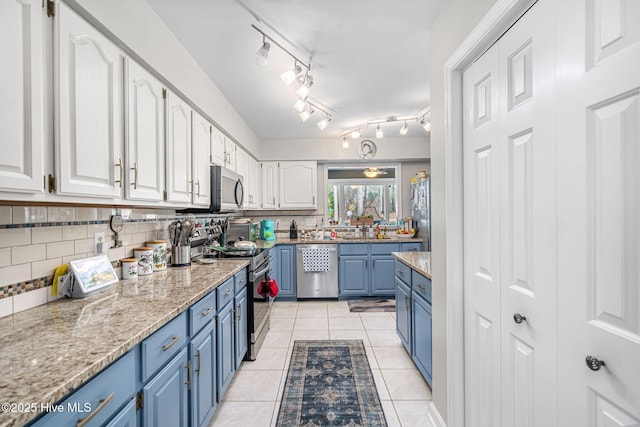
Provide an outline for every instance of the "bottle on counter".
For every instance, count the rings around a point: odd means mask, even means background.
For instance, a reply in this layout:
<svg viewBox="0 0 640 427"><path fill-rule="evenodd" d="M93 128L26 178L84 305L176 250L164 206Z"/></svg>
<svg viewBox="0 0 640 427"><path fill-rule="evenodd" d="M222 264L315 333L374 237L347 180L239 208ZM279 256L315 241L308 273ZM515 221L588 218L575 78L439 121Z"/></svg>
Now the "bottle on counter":
<svg viewBox="0 0 640 427"><path fill-rule="evenodd" d="M367 237L371 239L373 239L375 237L374 234L374 230L372 226L369 226L368 233Z"/></svg>

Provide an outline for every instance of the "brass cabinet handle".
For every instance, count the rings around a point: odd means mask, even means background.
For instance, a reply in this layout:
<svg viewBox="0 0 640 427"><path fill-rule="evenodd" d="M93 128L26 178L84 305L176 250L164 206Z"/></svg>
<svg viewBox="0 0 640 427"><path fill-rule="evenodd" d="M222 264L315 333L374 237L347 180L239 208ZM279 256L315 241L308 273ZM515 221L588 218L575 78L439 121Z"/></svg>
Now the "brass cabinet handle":
<svg viewBox="0 0 640 427"><path fill-rule="evenodd" d="M416 285L420 290L425 291L425 285L423 284L417 283Z"/></svg>
<svg viewBox="0 0 640 427"><path fill-rule="evenodd" d="M99 400L99 405L88 417L79 419L77 421L77 427L82 427L89 423L113 398L115 396L115 392L112 392L107 398Z"/></svg>
<svg viewBox="0 0 640 427"><path fill-rule="evenodd" d="M137 185L138 171L137 164L138 163L134 162L133 167L130 169L134 171L134 182L130 185L133 185L135 190L136 188L137 190Z"/></svg>
<svg viewBox="0 0 640 427"><path fill-rule="evenodd" d="M123 176L124 172L123 163L122 159L120 158L118 163L115 164L115 167L119 167L119 175L120 179L114 182L117 183L118 183L120 188L122 188Z"/></svg>
<svg viewBox="0 0 640 427"><path fill-rule="evenodd" d="M200 351L198 350L195 356L197 358L198 364L197 362L197 367L194 371L199 377L200 371Z"/></svg>
<svg viewBox="0 0 640 427"><path fill-rule="evenodd" d="M232 289L227 289L229 290L225 291L224 295L225 297L230 295L233 291Z"/></svg>
<svg viewBox="0 0 640 427"><path fill-rule="evenodd" d="M398 275L404 277L404 272L405 274L404 270L398 270Z"/></svg>
<svg viewBox="0 0 640 427"><path fill-rule="evenodd" d="M196 193L196 197L200 197L200 184L199 179L196 183L197 190Z"/></svg>
<svg viewBox="0 0 640 427"><path fill-rule="evenodd" d="M186 364L185 368L187 371L187 379L185 382L186 386L187 384L187 389L190 390L191 384L191 366L190 361L187 361L187 366Z"/></svg>
<svg viewBox="0 0 640 427"><path fill-rule="evenodd" d="M178 336L174 336L170 342L162 347L163 351L167 351L170 348L179 340L181 336L179 334Z"/></svg>
<svg viewBox="0 0 640 427"><path fill-rule="evenodd" d="M202 317L206 317L212 310L214 308L211 307L207 308L208 309L202 311L201 314Z"/></svg>
<svg viewBox="0 0 640 427"><path fill-rule="evenodd" d="M233 323L236 323L237 322L236 311L234 308L232 311Z"/></svg>
<svg viewBox="0 0 640 427"><path fill-rule="evenodd" d="M188 183L190 187L190 192L193 196L194 192L194 184L193 180L189 180Z"/></svg>
<svg viewBox="0 0 640 427"><path fill-rule="evenodd" d="M315 205L316 203L316 198L315 194L312 198L312 204Z"/></svg>

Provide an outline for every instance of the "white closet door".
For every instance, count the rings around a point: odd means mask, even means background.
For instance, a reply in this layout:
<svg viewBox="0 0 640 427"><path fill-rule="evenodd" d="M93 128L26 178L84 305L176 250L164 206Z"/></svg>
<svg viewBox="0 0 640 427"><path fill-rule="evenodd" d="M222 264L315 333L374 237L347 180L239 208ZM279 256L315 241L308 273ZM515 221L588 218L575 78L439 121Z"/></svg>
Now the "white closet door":
<svg viewBox="0 0 640 427"><path fill-rule="evenodd" d="M559 44L558 56L563 65L558 74L561 90L558 97L558 111L563 113L558 119L559 187L558 207L559 297L559 389L561 426L640 426L640 24L640 2L636 0L567 0L560 3L562 21L558 20ZM586 356L592 356L606 363L596 372L586 365Z"/></svg>
<svg viewBox="0 0 640 427"><path fill-rule="evenodd" d="M500 242L499 157L497 144L499 140L499 58L497 49L490 49L463 75L463 92L465 107L464 144L464 217L465 239L464 243L465 271L465 391L467 424L480 427L499 427L500 413L500 302L501 283L500 278Z"/></svg>
<svg viewBox="0 0 640 427"><path fill-rule="evenodd" d="M2 122L0 129L0 140L2 144L2 156L0 156L0 189L12 191L43 192L43 93L42 89L43 73L43 11L40 0L5 0L0 3L0 69L3 77L0 82L0 115Z"/></svg>
<svg viewBox="0 0 640 427"><path fill-rule="evenodd" d="M518 21L504 36L464 73L463 81L465 109L464 141L465 229L465 332L466 423L473 426L553 426L556 419L556 378L555 185L555 135L553 97L555 70L553 37L541 23L553 18L553 3L542 0Z"/></svg>

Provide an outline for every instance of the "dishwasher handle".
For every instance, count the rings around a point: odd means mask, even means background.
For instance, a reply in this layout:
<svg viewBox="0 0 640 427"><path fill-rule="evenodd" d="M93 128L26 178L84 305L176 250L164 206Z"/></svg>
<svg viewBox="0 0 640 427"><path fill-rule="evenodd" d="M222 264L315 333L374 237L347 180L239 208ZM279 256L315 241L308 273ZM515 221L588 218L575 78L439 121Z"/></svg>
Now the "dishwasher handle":
<svg viewBox="0 0 640 427"><path fill-rule="evenodd" d="M325 248L327 249L331 252L335 252L338 250L335 248ZM300 252L301 252L305 249L309 249L311 248L298 248L297 251ZM316 249L317 248L313 248L311 249ZM325 249L324 247L323 249Z"/></svg>

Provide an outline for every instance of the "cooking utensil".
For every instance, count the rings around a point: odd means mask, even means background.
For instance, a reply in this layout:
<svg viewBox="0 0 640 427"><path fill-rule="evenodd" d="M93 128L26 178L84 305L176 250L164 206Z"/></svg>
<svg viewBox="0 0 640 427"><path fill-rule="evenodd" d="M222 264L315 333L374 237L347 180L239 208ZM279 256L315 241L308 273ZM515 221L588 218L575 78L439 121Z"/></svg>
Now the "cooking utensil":
<svg viewBox="0 0 640 427"><path fill-rule="evenodd" d="M177 241L176 240L178 221L174 221L169 224L168 228L169 236L171 243L172 246L176 246Z"/></svg>
<svg viewBox="0 0 640 427"><path fill-rule="evenodd" d="M234 248L237 249L255 249L257 246L255 242L249 241L239 240L234 243Z"/></svg>

